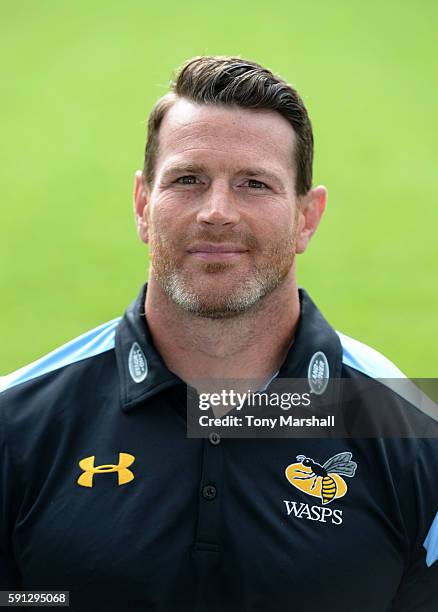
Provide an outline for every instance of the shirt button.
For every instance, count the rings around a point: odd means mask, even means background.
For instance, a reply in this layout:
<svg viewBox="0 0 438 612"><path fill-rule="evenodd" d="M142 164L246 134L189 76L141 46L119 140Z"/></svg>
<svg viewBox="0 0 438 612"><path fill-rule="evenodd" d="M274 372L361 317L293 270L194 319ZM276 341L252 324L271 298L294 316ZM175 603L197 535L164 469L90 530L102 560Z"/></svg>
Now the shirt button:
<svg viewBox="0 0 438 612"><path fill-rule="evenodd" d="M202 489L202 495L204 499L209 500L213 500L216 498L217 494L217 490L215 486L210 484L209 485L205 485Z"/></svg>
<svg viewBox="0 0 438 612"><path fill-rule="evenodd" d="M220 444L221 440L220 434L219 434L216 432L211 432L209 435L209 440L212 445L216 445Z"/></svg>

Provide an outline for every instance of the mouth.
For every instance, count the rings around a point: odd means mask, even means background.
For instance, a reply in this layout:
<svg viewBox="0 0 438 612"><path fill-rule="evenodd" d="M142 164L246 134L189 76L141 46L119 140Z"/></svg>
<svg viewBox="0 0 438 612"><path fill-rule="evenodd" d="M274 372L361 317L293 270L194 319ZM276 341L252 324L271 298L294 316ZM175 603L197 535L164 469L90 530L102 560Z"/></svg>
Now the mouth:
<svg viewBox="0 0 438 612"><path fill-rule="evenodd" d="M249 250L242 246L229 243L214 244L208 243L199 243L189 248L188 253L192 256L202 261L209 262L233 261L242 257Z"/></svg>

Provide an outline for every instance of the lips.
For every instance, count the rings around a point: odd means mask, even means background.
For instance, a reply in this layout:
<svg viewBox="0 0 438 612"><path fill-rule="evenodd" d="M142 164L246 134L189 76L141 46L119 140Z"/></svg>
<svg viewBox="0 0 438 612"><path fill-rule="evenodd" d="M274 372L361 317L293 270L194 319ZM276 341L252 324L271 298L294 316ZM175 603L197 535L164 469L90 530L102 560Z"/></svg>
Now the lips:
<svg viewBox="0 0 438 612"><path fill-rule="evenodd" d="M200 243L188 249L189 252L193 254L200 253L242 253L249 250L242 246L225 243L217 244L204 243Z"/></svg>
<svg viewBox="0 0 438 612"><path fill-rule="evenodd" d="M204 262L227 262L237 260L243 256L249 250L242 246L230 243L213 244L211 243L199 243L189 248L188 251L193 257Z"/></svg>

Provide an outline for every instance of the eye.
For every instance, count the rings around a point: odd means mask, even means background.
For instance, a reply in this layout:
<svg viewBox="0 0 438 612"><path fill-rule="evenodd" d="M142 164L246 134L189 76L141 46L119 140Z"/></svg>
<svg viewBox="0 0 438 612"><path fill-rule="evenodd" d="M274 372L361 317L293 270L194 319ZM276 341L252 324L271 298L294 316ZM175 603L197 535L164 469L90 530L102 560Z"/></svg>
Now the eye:
<svg viewBox="0 0 438 612"><path fill-rule="evenodd" d="M187 175L185 176L179 177L175 182L179 184L188 185L193 185L198 183L199 181L196 176L191 175Z"/></svg>
<svg viewBox="0 0 438 612"><path fill-rule="evenodd" d="M269 187L264 183L260 181L253 179L248 179L247 184L248 187L252 189L269 189Z"/></svg>

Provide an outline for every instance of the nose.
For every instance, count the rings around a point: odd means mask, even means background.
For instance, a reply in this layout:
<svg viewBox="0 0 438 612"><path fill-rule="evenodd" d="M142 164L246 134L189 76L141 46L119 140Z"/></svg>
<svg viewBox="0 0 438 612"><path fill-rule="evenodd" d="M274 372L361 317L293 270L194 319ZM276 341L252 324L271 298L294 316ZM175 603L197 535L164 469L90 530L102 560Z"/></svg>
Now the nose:
<svg viewBox="0 0 438 612"><path fill-rule="evenodd" d="M202 225L217 226L232 226L237 224L240 219L240 215L235 196L231 189L225 181L219 181L211 184L210 188L205 195L200 209L197 216L197 222Z"/></svg>

